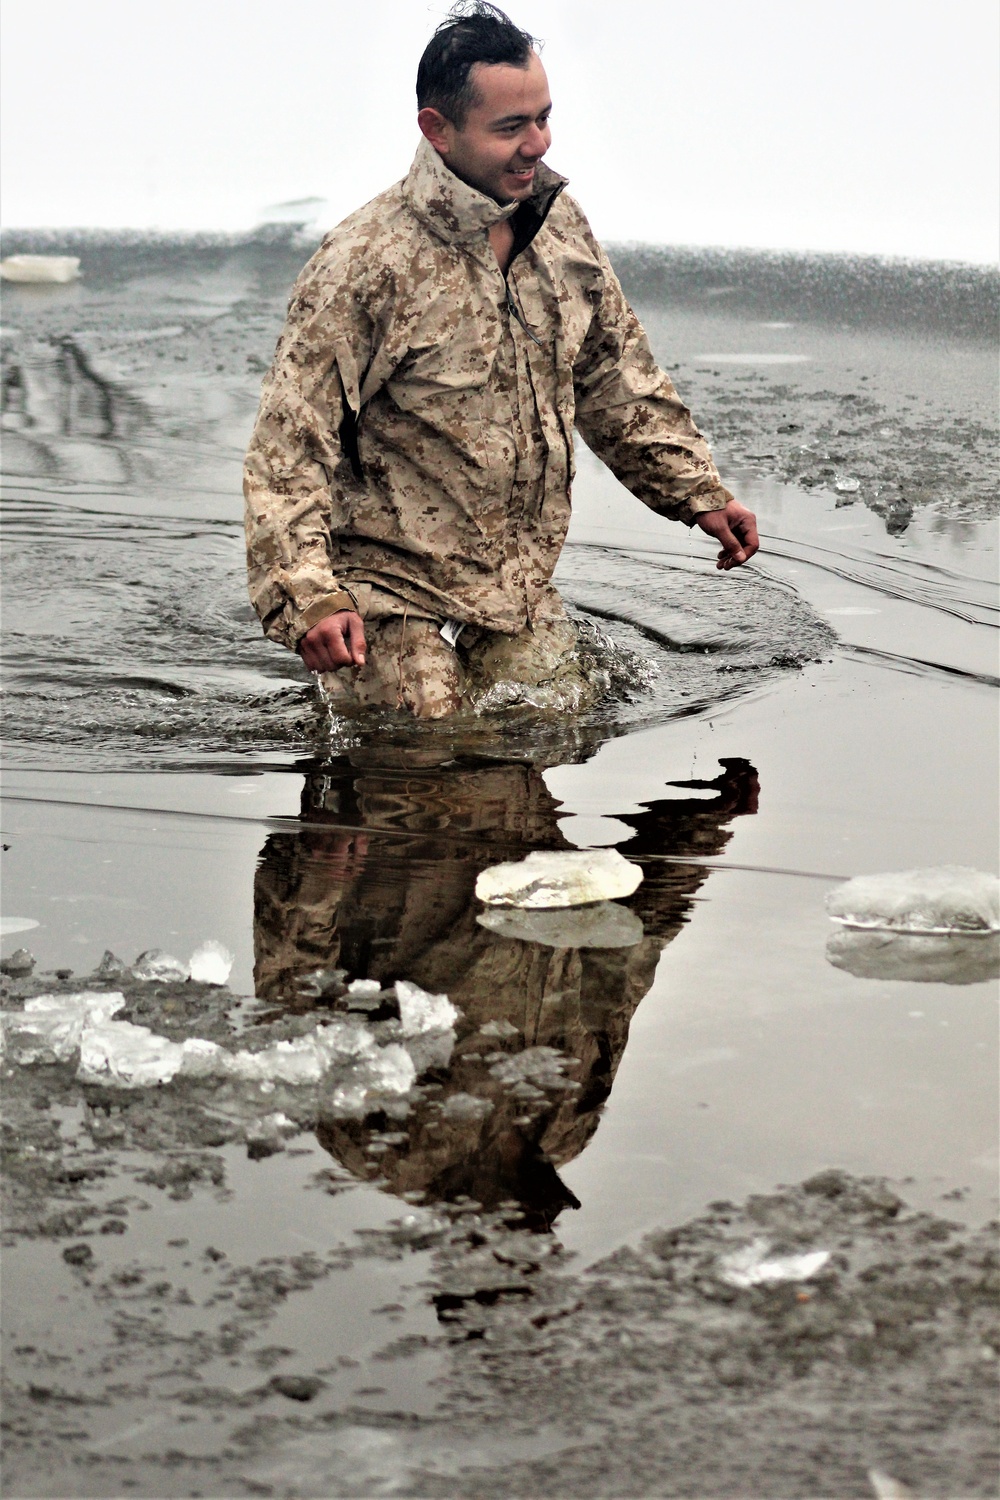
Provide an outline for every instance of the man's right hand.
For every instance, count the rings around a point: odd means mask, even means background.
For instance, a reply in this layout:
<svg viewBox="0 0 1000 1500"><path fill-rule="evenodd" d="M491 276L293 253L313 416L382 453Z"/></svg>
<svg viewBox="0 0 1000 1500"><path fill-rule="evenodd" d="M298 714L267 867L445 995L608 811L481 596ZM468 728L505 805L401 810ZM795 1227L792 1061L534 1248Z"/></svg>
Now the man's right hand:
<svg viewBox="0 0 1000 1500"><path fill-rule="evenodd" d="M319 673L337 670L347 665L364 666L367 647L363 622L359 614L353 611L343 610L326 617L308 631L299 641L297 649L304 663L310 671Z"/></svg>

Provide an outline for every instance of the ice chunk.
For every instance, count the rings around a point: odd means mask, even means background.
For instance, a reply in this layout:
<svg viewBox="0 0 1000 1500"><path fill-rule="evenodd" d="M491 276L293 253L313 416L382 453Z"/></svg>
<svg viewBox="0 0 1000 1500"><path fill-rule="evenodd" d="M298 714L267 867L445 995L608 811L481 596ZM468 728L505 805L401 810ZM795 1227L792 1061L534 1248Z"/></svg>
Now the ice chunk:
<svg viewBox="0 0 1000 1500"><path fill-rule="evenodd" d="M18 948L0 962L0 972L4 973L13 978L25 977L31 974L36 961L30 951L24 948Z"/></svg>
<svg viewBox="0 0 1000 1500"><path fill-rule="evenodd" d="M193 981L215 985L224 985L228 980L234 961L234 956L226 947L214 940L207 940L198 947L192 955L189 966L189 976Z"/></svg>
<svg viewBox="0 0 1000 1500"><path fill-rule="evenodd" d="M347 987L347 994L361 998L374 998L381 994L381 982L374 979L354 979Z"/></svg>
<svg viewBox="0 0 1000 1500"><path fill-rule="evenodd" d="M860 480L856 478L844 475L836 474L835 479L834 488L836 492L843 494L855 494L860 490L861 486Z"/></svg>
<svg viewBox="0 0 1000 1500"><path fill-rule="evenodd" d="M476 881L476 895L487 905L512 906L534 909L562 908L583 905L630 895L643 879L641 870L612 848L592 850L534 851L521 862L496 865L483 871Z"/></svg>
<svg viewBox="0 0 1000 1500"><path fill-rule="evenodd" d="M731 1285L744 1289L759 1286L776 1285L785 1282L798 1282L807 1280L818 1272L830 1258L830 1252L825 1250L771 1257L769 1241L756 1238L751 1244L722 1257L719 1263L721 1279Z"/></svg>
<svg viewBox="0 0 1000 1500"><path fill-rule="evenodd" d="M858 977L885 980L966 984L990 981L1000 977L1000 933L935 935L865 930L845 927L830 936L825 954L831 964Z"/></svg>
<svg viewBox="0 0 1000 1500"><path fill-rule="evenodd" d="M400 1012L401 1027L404 1036L411 1037L426 1032L447 1030L453 1026L460 1013L444 994L434 995L425 991L415 984L407 981L397 981L395 988Z"/></svg>
<svg viewBox="0 0 1000 1500"><path fill-rule="evenodd" d="M500 936L557 948L618 948L634 946L641 941L644 931L642 921L627 908L612 901L603 901L590 906L561 908L554 910L526 910L519 908L492 908L477 915L477 923Z"/></svg>
<svg viewBox="0 0 1000 1500"><path fill-rule="evenodd" d="M177 959L158 948L143 951L137 958L132 967L133 976L142 981L166 982L184 980L188 979L188 968Z"/></svg>
<svg viewBox="0 0 1000 1500"><path fill-rule="evenodd" d="M830 918L852 928L918 934L985 933L1000 931L1000 882L997 877L965 867L948 865L939 867L856 877L831 891L825 900Z"/></svg>
<svg viewBox="0 0 1000 1500"><path fill-rule="evenodd" d="M38 284L45 283L65 284L79 278L80 261L78 257L46 255L18 254L0 260L0 277L13 282Z"/></svg>
<svg viewBox="0 0 1000 1500"><path fill-rule="evenodd" d="M129 1089L169 1082L182 1066L185 1047L153 1032L148 1028L125 1021L109 1021L86 1027L81 1038L79 1076L83 1081L112 1083Z"/></svg>
<svg viewBox="0 0 1000 1500"><path fill-rule="evenodd" d="M71 994L38 996L26 1003L24 1010L4 1013L2 1018L4 1031L14 1060L26 1065L51 1058L59 1062L68 1061L80 1047L85 1028L91 1025L104 1023L125 1005L124 995L119 992L96 994L88 992Z"/></svg>
<svg viewBox="0 0 1000 1500"><path fill-rule="evenodd" d="M100 962L94 972L95 977L102 979L120 978L126 971L127 965L109 949L104 951Z"/></svg>
<svg viewBox="0 0 1000 1500"><path fill-rule="evenodd" d="M386 1092L403 1094L409 1091L416 1079L416 1070L409 1052L400 1044L390 1043L380 1049L377 1055L366 1066L370 1087Z"/></svg>

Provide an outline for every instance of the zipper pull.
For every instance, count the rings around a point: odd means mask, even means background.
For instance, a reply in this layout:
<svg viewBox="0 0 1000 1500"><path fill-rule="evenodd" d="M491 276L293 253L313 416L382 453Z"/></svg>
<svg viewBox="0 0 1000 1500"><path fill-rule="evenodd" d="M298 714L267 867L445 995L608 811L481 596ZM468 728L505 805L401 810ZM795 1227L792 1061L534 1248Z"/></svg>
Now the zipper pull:
<svg viewBox="0 0 1000 1500"><path fill-rule="evenodd" d="M524 319L513 298L509 284L505 280L506 300L508 309L531 340L540 348L545 349L542 343L528 326Z"/></svg>

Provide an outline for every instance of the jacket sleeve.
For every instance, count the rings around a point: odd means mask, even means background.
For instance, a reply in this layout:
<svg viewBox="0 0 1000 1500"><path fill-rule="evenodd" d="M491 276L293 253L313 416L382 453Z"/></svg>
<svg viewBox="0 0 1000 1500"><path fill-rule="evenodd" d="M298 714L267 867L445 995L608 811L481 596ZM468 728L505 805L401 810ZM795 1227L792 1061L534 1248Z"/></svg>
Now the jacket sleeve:
<svg viewBox="0 0 1000 1500"><path fill-rule="evenodd" d="M604 284L587 334L574 365L575 423L586 443L632 493L657 512L692 525L699 512L721 509L734 497L722 484L708 447L676 393L668 376L658 368L642 327L628 303L607 257L598 247Z"/></svg>
<svg viewBox="0 0 1000 1500"><path fill-rule="evenodd" d="M343 609L356 609L354 597L334 574L331 563L331 486L337 468L352 461L344 441L359 410L358 373L370 363L372 332L368 316L322 259L321 250L297 281L272 367L264 382L259 410L244 467L245 518L250 599L268 637L294 649L303 635L324 617Z"/></svg>

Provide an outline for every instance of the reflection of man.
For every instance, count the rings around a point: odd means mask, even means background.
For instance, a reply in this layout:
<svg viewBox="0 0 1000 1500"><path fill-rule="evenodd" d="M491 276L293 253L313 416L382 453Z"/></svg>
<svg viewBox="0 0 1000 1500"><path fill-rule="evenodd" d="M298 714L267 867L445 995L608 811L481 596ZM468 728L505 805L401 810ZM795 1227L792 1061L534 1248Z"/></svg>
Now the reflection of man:
<svg viewBox="0 0 1000 1500"><path fill-rule="evenodd" d="M719 567L739 566L758 550L754 516L724 489L701 436L661 370L603 252L561 178L541 162L550 142L548 83L531 38L492 5L470 0L437 30L420 61L417 90L422 141L407 177L334 229L298 279L245 464L250 594L268 636L297 650L333 695L438 717L461 707L472 680L490 677L538 684L574 671L574 633L551 579L569 522L574 426L623 483L657 512L702 528L720 541Z"/></svg>
<svg viewBox="0 0 1000 1500"><path fill-rule="evenodd" d="M351 978L408 979L435 993L445 992L460 1010L458 1041L448 1069L437 1071L403 1127L395 1123L381 1142L382 1119L323 1121L319 1138L335 1156L359 1175L376 1167L397 1192L421 1192L448 1200L467 1194L486 1206L516 1198L539 1223L549 1223L573 1198L557 1176L557 1167L580 1153L596 1126L626 1044L631 1015L653 981L660 951L681 927L706 871L697 866L668 863L657 856L714 856L728 843L730 818L756 810L756 775L746 761L729 761L717 781L695 784L716 796L665 800L625 818L636 833L623 850L642 864L646 878L631 902L646 928L619 947L560 947L557 928L544 943L500 935L478 924L474 885L480 869L499 860L521 858L532 848L568 848L558 829L557 808L538 770L526 765L454 765L419 769L372 765L369 747L363 769L344 764L319 768L305 782L301 831L271 835L264 848L255 886L255 986L260 997L297 1005L297 978L320 967L343 966ZM559 1062L536 1048L553 1048L567 1059L560 1078Z"/></svg>

